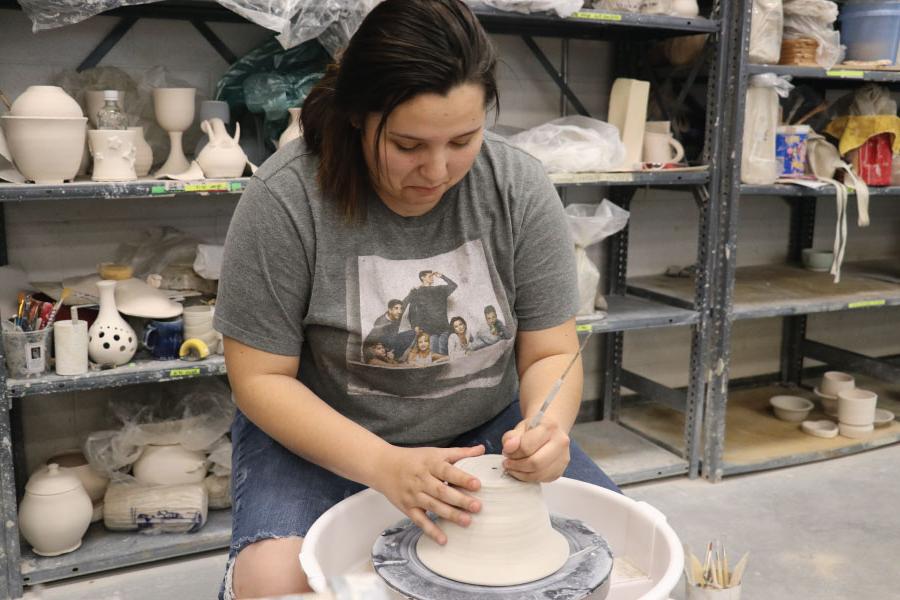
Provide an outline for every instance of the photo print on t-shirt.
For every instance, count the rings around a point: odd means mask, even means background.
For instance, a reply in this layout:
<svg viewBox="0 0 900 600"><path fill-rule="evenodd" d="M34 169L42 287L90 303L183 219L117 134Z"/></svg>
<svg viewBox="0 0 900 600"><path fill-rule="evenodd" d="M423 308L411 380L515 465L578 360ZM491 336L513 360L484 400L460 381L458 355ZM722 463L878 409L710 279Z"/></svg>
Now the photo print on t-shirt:
<svg viewBox="0 0 900 600"><path fill-rule="evenodd" d="M359 287L359 323L347 325L361 332L360 338L351 339L348 392L352 394L371 394L416 397L439 397L465 387L487 387L499 384L514 339L506 309L508 303L502 290L498 294L481 240L464 243L453 251L426 258L398 260L374 256L361 256L357 259Z"/></svg>

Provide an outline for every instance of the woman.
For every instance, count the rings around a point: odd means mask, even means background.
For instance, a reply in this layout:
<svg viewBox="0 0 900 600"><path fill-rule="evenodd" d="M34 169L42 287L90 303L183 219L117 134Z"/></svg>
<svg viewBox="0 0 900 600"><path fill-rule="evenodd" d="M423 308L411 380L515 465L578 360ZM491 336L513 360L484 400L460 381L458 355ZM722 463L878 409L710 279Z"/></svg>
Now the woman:
<svg viewBox="0 0 900 600"><path fill-rule="evenodd" d="M447 356L433 352L431 348L431 337L428 333L423 331L417 334L414 348L408 353L407 362L410 366L425 366L447 360Z"/></svg>
<svg viewBox="0 0 900 600"><path fill-rule="evenodd" d="M478 516L479 502L463 490L476 491L480 482L453 465L458 460L487 452L505 454L505 470L523 481L552 481L563 475L616 489L614 484L567 437L579 409L582 386L581 363L574 367L539 426L526 432L524 418L533 415L578 348L575 326L577 287L573 254L561 203L538 161L483 130L487 111L496 104L495 55L488 38L468 7L459 0L385 0L368 15L343 54L307 98L302 111L304 137L284 147L256 172L237 206L228 233L214 324L224 334L227 369L238 410L233 426L233 533L223 592L225 598L287 595L309 589L297 557L308 528L327 508L368 486L376 489L440 544L447 537L426 515L428 511L465 526ZM414 274L428 268L460 274L452 302L473 312L494 305L511 337L497 341L479 364L456 370L447 364L389 370L359 363L364 330Z"/></svg>
<svg viewBox="0 0 900 600"><path fill-rule="evenodd" d="M450 324L453 330L448 342L448 354L451 359L465 356L475 349L473 337L468 332L467 322L460 316L456 316L451 319Z"/></svg>

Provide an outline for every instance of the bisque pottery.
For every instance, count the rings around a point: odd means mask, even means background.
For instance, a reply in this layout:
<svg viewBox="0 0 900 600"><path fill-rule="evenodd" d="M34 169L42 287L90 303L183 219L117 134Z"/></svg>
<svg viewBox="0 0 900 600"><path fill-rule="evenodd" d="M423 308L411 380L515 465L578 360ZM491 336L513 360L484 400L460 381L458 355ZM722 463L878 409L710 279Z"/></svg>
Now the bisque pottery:
<svg viewBox="0 0 900 600"><path fill-rule="evenodd" d="M860 438L865 438L873 432L874 428L874 424L864 425L854 425L842 423L838 424L840 434L841 436L855 439Z"/></svg>
<svg viewBox="0 0 900 600"><path fill-rule="evenodd" d="M93 169L91 179L95 181L134 181L137 177L135 166L136 158L136 145L137 132L130 130L89 130L88 134L89 144L93 159Z"/></svg>
<svg viewBox="0 0 900 600"><path fill-rule="evenodd" d="M302 134L302 125L300 120L301 108L289 108L288 111L290 116L288 125L282 133L278 141L278 148L280 149L289 142L300 137Z"/></svg>
<svg viewBox="0 0 900 600"><path fill-rule="evenodd" d="M2 116L0 120L4 129L6 139L15 164L23 176L28 180L40 184L60 184L75 177L78 172L84 149L86 132L87 117L36 117Z"/></svg>
<svg viewBox="0 0 900 600"><path fill-rule="evenodd" d="M100 310L97 318L89 330L89 356L93 362L101 365L116 366L125 364L130 361L137 349L137 337L133 329L121 316L117 310L115 296L115 289L117 282L113 280L101 280L96 283L100 298Z"/></svg>
<svg viewBox="0 0 900 600"><path fill-rule="evenodd" d="M770 403L773 408L775 416L781 420L792 422L801 422L805 420L814 406L813 402L805 398L796 396L782 395L778 395L770 398Z"/></svg>
<svg viewBox="0 0 900 600"><path fill-rule="evenodd" d="M818 388L823 395L837 397L841 391L853 389L856 387L855 378L851 375L847 373L836 371L829 371L824 373Z"/></svg>
<svg viewBox="0 0 900 600"><path fill-rule="evenodd" d="M215 178L232 178L241 176L247 163L246 155L238 143L240 138L240 124L236 124L236 132L234 138L230 137L222 120L217 118L202 121L201 128L210 140L196 159L206 177Z"/></svg>
<svg viewBox="0 0 900 600"><path fill-rule="evenodd" d="M24 497L19 507L19 527L23 536L31 545L35 553L44 556L56 556L73 551L80 547L82 539L90 524L93 513L93 505L81 482L75 474L52 463L42 468L33 474L26 485Z"/></svg>
<svg viewBox="0 0 900 600"><path fill-rule="evenodd" d="M894 421L895 417L894 413L888 410L884 409L876 408L875 412L874 423L873 423L875 427L883 427L887 426Z"/></svg>
<svg viewBox="0 0 900 600"><path fill-rule="evenodd" d="M190 165L184 154L182 143L183 132L190 127L194 120L196 88L155 88L152 93L155 114L157 121L161 128L169 133L170 143L170 152L166 161L159 169L159 173L170 174L175 174L187 171Z"/></svg>
<svg viewBox="0 0 900 600"><path fill-rule="evenodd" d="M449 520L438 519L438 524L447 536L447 543L441 546L424 534L418 539L416 550L419 560L432 571L455 581L490 586L516 585L540 579L556 572L569 559L569 544L565 537L553 528L540 484L519 481L503 472L503 455L490 454L460 460L455 464L458 468L478 478L482 485L477 492L465 491L482 502L482 509L474 515L469 527L462 527Z"/></svg>
<svg viewBox="0 0 900 600"><path fill-rule="evenodd" d="M10 115L18 117L42 117L75 118L85 117L77 101L64 91L61 87L55 86L35 85L27 88L12 104L10 110Z"/></svg>
<svg viewBox="0 0 900 600"><path fill-rule="evenodd" d="M670 12L675 15L685 17L694 17L699 15L699 6L697 0L672 0L670 8Z"/></svg>
<svg viewBox="0 0 900 600"><path fill-rule="evenodd" d="M815 437L828 438L832 438L837 436L839 429L837 424L830 420L819 420L813 421L803 421L801 424L801 429L806 433Z"/></svg>
<svg viewBox="0 0 900 600"><path fill-rule="evenodd" d="M135 162L134 166L137 177L144 177L148 175L153 162L153 155L152 148L144 137L143 127L139 126L128 127L128 129L135 132Z"/></svg>
<svg viewBox="0 0 900 600"><path fill-rule="evenodd" d="M115 298L117 310L124 315L152 319L170 319L180 316L183 311L183 305L170 299L161 291L136 278L128 278L118 282L115 291Z"/></svg>
<svg viewBox="0 0 900 600"><path fill-rule="evenodd" d="M103 499L109 479L96 471L91 467L80 450L69 450L54 456L47 460L47 464L57 464L61 468L74 474L81 482L85 490L93 503L97 503Z"/></svg>
<svg viewBox="0 0 900 600"><path fill-rule="evenodd" d="M172 485L196 483L201 483L207 476L207 464L204 453L188 450L179 444L151 445L144 446L143 452L133 466L133 475L138 482L147 485Z"/></svg>
<svg viewBox="0 0 900 600"><path fill-rule="evenodd" d="M841 424L863 427L867 427L872 425L874 421L877 402L877 395L873 392L858 388L853 389L840 392L838 396L838 418Z"/></svg>

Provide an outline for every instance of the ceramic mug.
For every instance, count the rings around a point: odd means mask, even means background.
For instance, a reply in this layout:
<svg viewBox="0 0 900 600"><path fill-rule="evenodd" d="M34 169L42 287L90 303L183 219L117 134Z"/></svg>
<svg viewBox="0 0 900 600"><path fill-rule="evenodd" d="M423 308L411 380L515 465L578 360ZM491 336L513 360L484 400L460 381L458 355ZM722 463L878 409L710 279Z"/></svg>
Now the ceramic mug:
<svg viewBox="0 0 900 600"><path fill-rule="evenodd" d="M666 134L671 134L671 126L670 121L647 121L645 127L645 132L657 133Z"/></svg>
<svg viewBox="0 0 900 600"><path fill-rule="evenodd" d="M645 131L643 145L643 161L656 164L676 163L681 161L684 156L684 150L681 144L670 135L672 134Z"/></svg>
<svg viewBox="0 0 900 600"><path fill-rule="evenodd" d="M137 145L137 132L133 130L89 130L88 135L89 146L94 160L91 180L98 181L133 181L138 177L135 168Z"/></svg>
<svg viewBox="0 0 900 600"><path fill-rule="evenodd" d="M183 322L181 318L167 321L150 321L144 329L142 341L143 346L152 353L155 358L165 360L178 358L180 347L183 341Z"/></svg>

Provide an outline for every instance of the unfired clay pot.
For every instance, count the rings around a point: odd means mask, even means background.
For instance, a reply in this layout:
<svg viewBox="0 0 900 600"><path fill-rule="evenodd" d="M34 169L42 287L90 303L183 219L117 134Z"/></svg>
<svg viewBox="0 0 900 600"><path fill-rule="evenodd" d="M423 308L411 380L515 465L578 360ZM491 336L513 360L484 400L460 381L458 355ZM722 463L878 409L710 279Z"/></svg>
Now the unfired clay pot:
<svg viewBox="0 0 900 600"><path fill-rule="evenodd" d="M838 416L840 423L853 426L862 427L868 427L872 425L874 421L877 401L877 395L873 392L858 388L842 391L838 395Z"/></svg>
<svg viewBox="0 0 900 600"><path fill-rule="evenodd" d="M115 295L115 289L117 282L113 280L100 280L96 285L99 290L100 302L100 312L89 330L89 355L92 361L101 365L119 366L129 362L137 349L137 337L133 329L121 316L116 308Z"/></svg>
<svg viewBox="0 0 900 600"><path fill-rule="evenodd" d="M20 117L42 117L75 118L85 117L77 102L60 87L54 86L35 85L27 88L13 103L10 109L10 115Z"/></svg>
<svg viewBox="0 0 900 600"><path fill-rule="evenodd" d="M19 527L23 536L31 545L35 553L44 556L55 556L76 550L81 544L82 538L89 526L93 515L93 506L89 497L78 477L54 463L42 468L31 477L26 485L25 495L19 507Z"/></svg>
<svg viewBox="0 0 900 600"><path fill-rule="evenodd" d="M80 450L69 450L63 453L56 455L47 460L47 464L57 464L62 469L73 473L81 482L92 502L96 503L102 500L109 482L109 479L96 471L91 467Z"/></svg>
<svg viewBox="0 0 900 600"><path fill-rule="evenodd" d="M57 185L74 178L78 172L84 149L87 118L83 117L30 117L4 116L1 119L7 142L14 161L19 170L25 178L39 184Z"/></svg>
<svg viewBox="0 0 900 600"><path fill-rule="evenodd" d="M241 176L247 163L247 158L243 150L238 143L240 138L240 124L236 124L236 132L234 138L229 137L223 121L217 118L202 121L201 128L210 140L197 157L196 161L202 169L205 176L209 178L233 178Z"/></svg>
<svg viewBox="0 0 900 600"><path fill-rule="evenodd" d="M135 166L136 160L137 132L130 130L89 130L88 135L93 161L93 169L91 179L95 181L134 181L137 177Z"/></svg>
<svg viewBox="0 0 900 600"><path fill-rule="evenodd" d="M161 128L169 133L170 141L170 153L165 163L160 168L159 173L181 173L187 170L190 166L183 152L182 143L183 132L191 126L194 119L196 88L155 88L152 93L155 113L157 121Z"/></svg>
<svg viewBox="0 0 900 600"><path fill-rule="evenodd" d="M441 546L425 535L420 536L416 549L419 559L432 571L455 581L490 586L509 586L537 580L556 572L569 558L569 544L565 537L552 527L548 510L544 501L540 484L522 482L504 473L502 455L484 455L458 461L455 466L479 479L482 485L477 492L465 491L481 501L482 509L472 516L471 525L463 527L439 518L438 524L447 536L447 543Z"/></svg>
<svg viewBox="0 0 900 600"><path fill-rule="evenodd" d="M279 149L289 142L300 137L302 134L302 125L300 121L301 108L289 108L290 119L288 125L282 133L278 141L278 147Z"/></svg>
<svg viewBox="0 0 900 600"><path fill-rule="evenodd" d="M146 485L174 485L204 482L207 472L207 464L204 453L189 450L178 444L168 445L149 445L145 447L140 457L133 465L133 474L137 481Z"/></svg>
<svg viewBox="0 0 900 600"><path fill-rule="evenodd" d="M672 0L670 11L673 15L685 17L693 17L699 15L699 8L697 0Z"/></svg>
<svg viewBox="0 0 900 600"><path fill-rule="evenodd" d="M148 175L153 162L153 157L152 148L144 138L143 127L137 126L127 128L135 133L135 162L134 166L137 177L144 177Z"/></svg>

